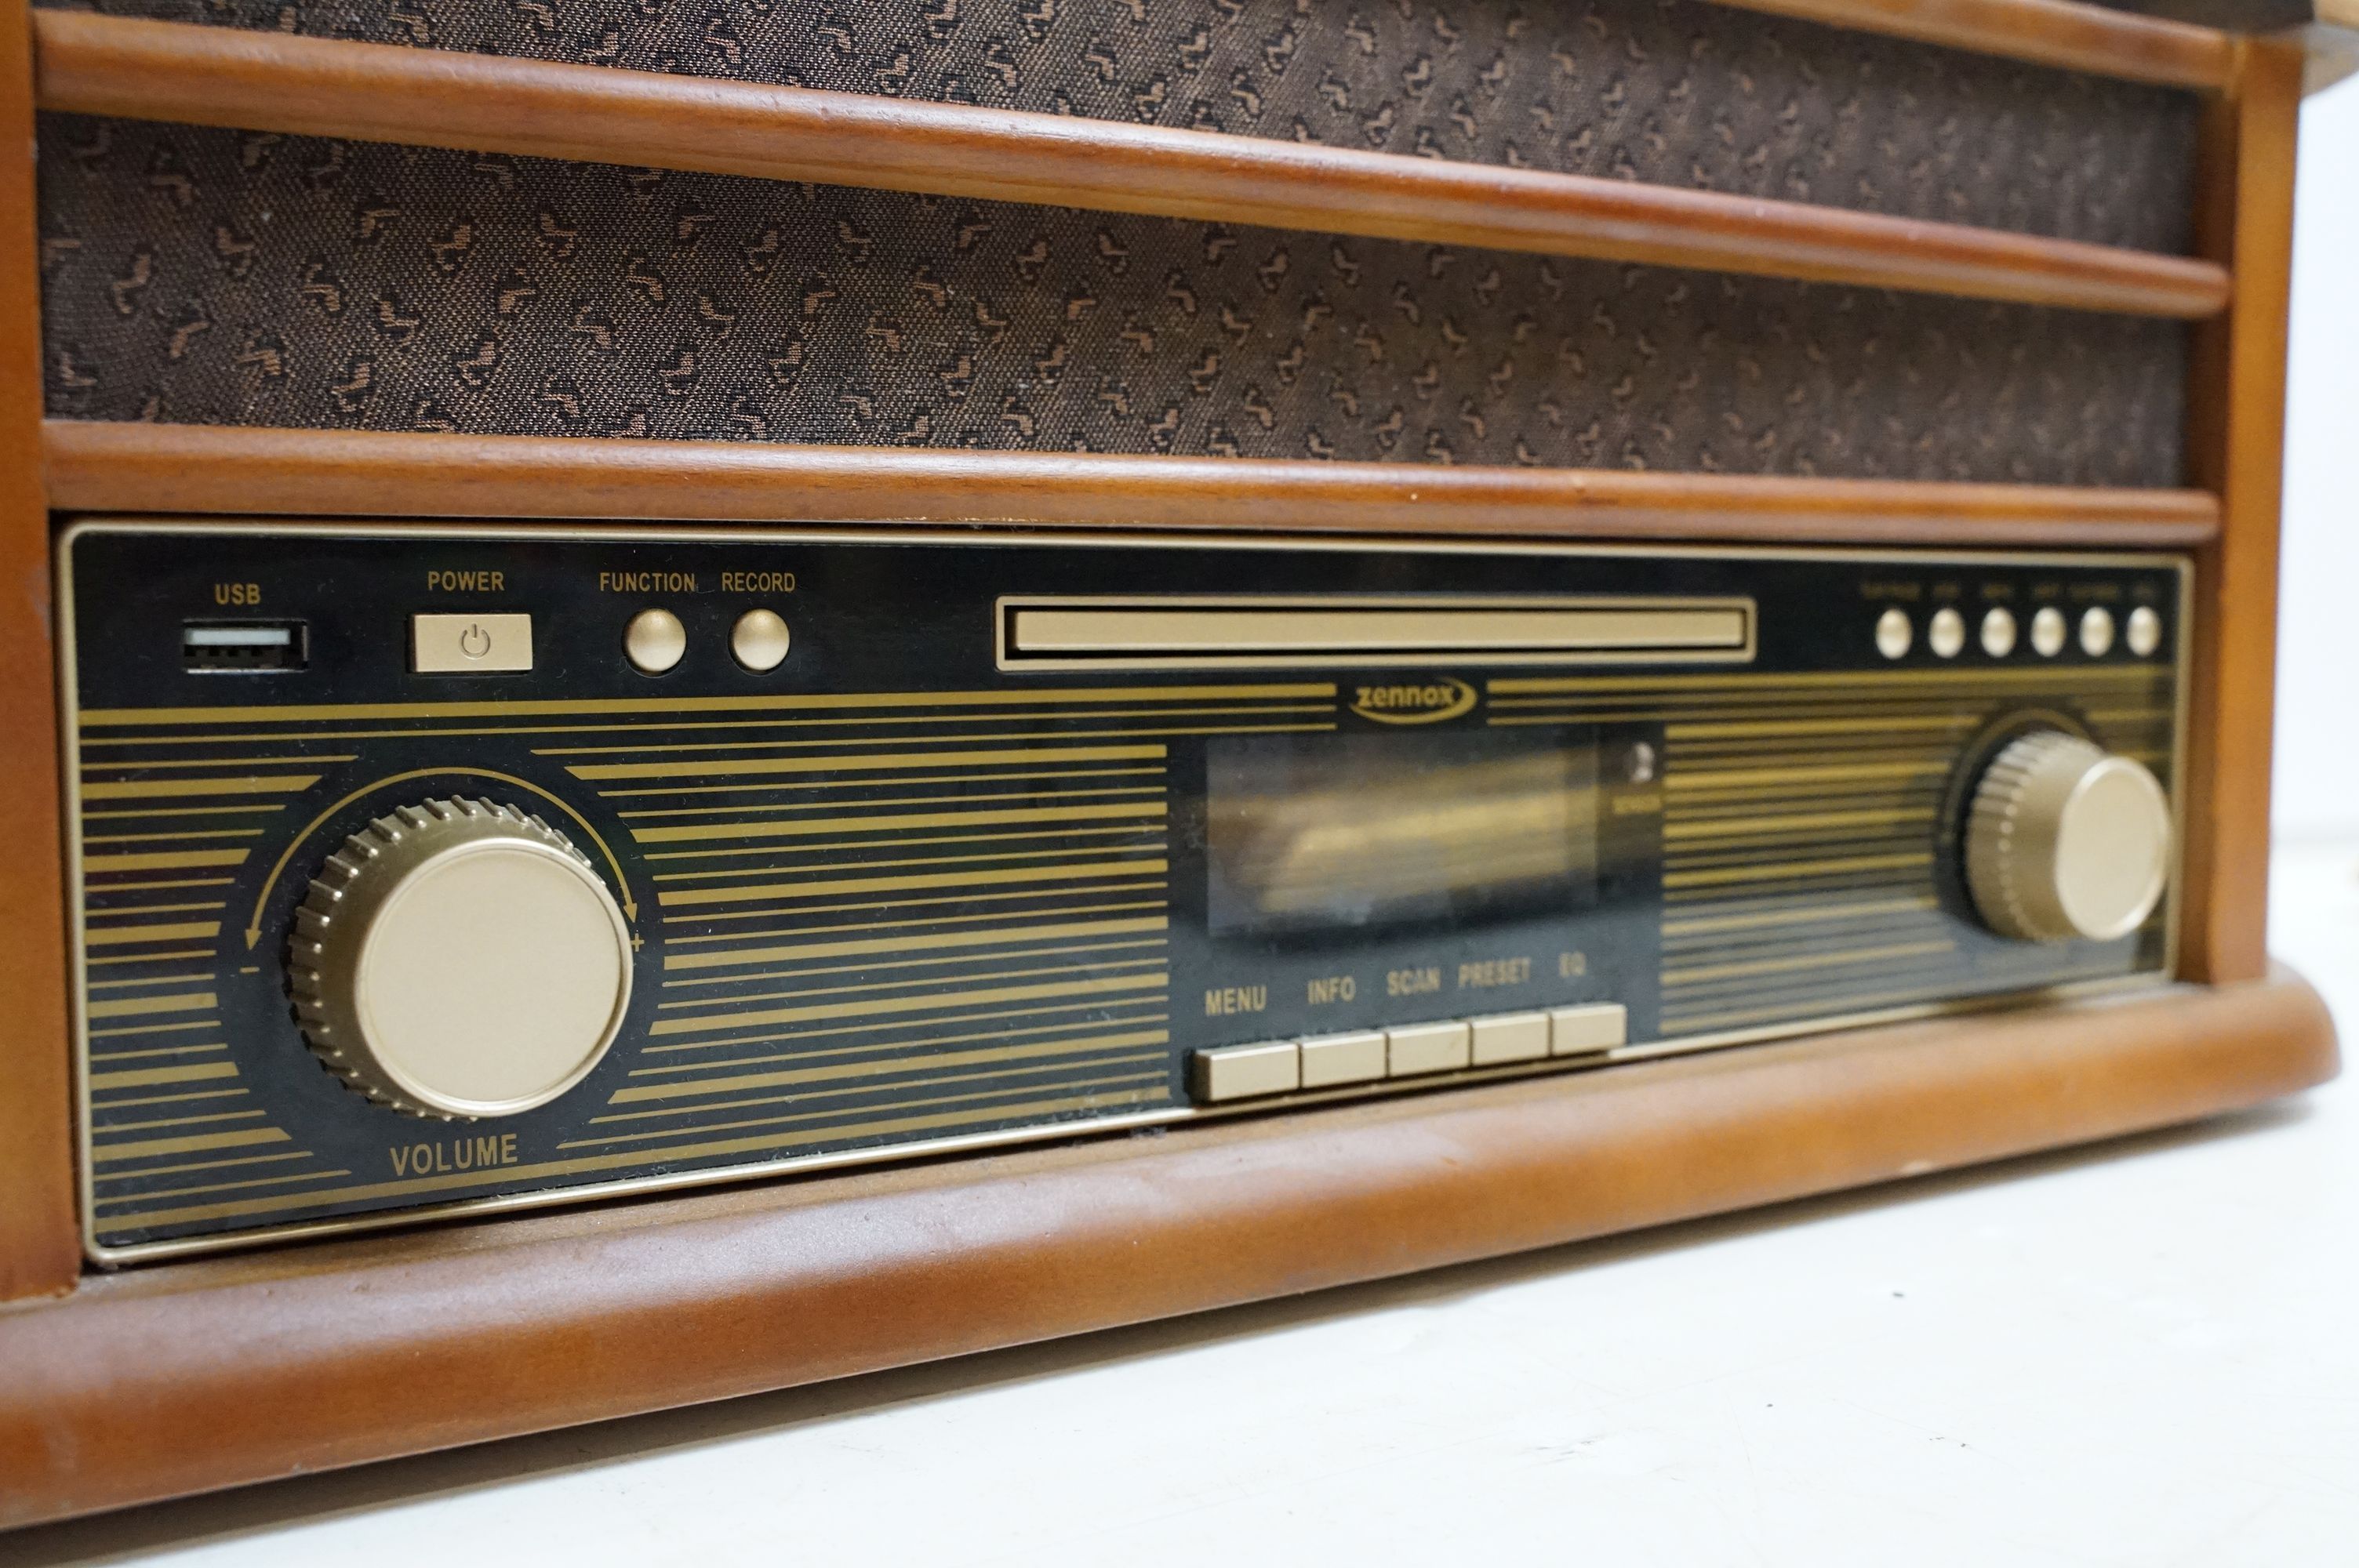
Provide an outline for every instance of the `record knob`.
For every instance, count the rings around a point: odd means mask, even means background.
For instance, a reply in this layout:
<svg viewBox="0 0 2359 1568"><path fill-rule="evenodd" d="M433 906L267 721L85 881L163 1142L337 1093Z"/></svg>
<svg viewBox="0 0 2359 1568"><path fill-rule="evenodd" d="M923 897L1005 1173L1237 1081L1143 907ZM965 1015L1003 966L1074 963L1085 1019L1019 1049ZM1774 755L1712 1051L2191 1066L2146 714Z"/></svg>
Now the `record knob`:
<svg viewBox="0 0 2359 1568"><path fill-rule="evenodd" d="M2173 826L2168 800L2154 775L2141 764L2058 730L2041 730L2021 736L2004 748L1978 782L1968 814L1964 867L1969 892L1982 918L1999 935L2031 941L2120 938L2140 926L2161 898L2169 871Z"/></svg>
<svg viewBox="0 0 2359 1568"><path fill-rule="evenodd" d="M518 1113L549 1102L582 1080L604 1054L623 1022L632 982L632 935L606 884L571 840L538 818L488 800L442 799L400 808L353 835L326 862L298 911L287 966L298 1019L313 1050L350 1085L379 1101L420 1115L465 1119Z"/></svg>

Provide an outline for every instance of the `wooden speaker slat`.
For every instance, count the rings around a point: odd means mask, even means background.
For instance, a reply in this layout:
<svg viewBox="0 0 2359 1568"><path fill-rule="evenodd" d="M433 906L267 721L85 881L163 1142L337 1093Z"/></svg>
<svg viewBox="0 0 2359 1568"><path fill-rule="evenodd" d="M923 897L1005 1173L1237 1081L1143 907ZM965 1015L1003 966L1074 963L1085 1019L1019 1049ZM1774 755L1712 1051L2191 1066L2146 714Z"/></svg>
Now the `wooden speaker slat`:
<svg viewBox="0 0 2359 1568"><path fill-rule="evenodd" d="M2234 39L2217 29L2066 0L1716 0L1736 7L2004 57L2054 68L2165 85L2215 91L2228 85L2235 70Z"/></svg>
<svg viewBox="0 0 2359 1568"><path fill-rule="evenodd" d="M1219 528L1248 515L1259 528L1380 534L2025 546L2201 546L2216 535L2217 501L2205 492L1734 475L690 441L269 429L49 420L44 435L50 503L62 511L265 515L623 518L692 522L861 521L977 522Z"/></svg>
<svg viewBox="0 0 2359 1568"><path fill-rule="evenodd" d="M1136 213L1729 272L2136 315L2201 319L2226 308L2230 275L2217 263L2000 231L1615 180L1087 119L57 11L36 13L38 102L47 110Z"/></svg>

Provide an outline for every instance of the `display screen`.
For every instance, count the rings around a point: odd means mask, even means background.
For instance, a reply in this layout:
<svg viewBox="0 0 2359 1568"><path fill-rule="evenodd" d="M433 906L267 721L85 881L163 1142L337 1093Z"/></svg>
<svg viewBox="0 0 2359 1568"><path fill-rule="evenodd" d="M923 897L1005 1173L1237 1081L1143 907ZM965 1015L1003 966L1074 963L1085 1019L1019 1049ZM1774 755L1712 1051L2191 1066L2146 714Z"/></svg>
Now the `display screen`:
<svg viewBox="0 0 2359 1568"><path fill-rule="evenodd" d="M1435 925L1455 925L1588 906L1595 900L1598 853L1597 755L1593 736L1559 732L1497 736L1458 732L1432 737L1371 734L1253 737L1216 741L1207 750L1208 923L1213 935L1355 936L1372 929Z"/></svg>

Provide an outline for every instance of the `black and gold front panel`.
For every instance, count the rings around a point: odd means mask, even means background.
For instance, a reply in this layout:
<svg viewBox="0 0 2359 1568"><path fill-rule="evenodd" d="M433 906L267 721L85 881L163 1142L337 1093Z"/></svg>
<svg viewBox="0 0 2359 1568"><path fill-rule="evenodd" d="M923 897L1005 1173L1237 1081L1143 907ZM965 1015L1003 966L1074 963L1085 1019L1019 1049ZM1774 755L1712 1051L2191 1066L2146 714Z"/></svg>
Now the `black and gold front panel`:
<svg viewBox="0 0 2359 1568"><path fill-rule="evenodd" d="M2174 779L2182 568L2170 558L1634 551L829 533L732 535L82 524L65 546L91 1246L110 1260L339 1224L1201 1115L1193 1054L1257 1041L1611 1001L1627 1009L1629 1055L2167 968L2164 918L2114 941L2011 942L1984 929L1958 870L1968 787L1991 756L2030 728L2065 730ZM296 1013L305 930L352 838L436 801L538 818L613 905L630 995L610 1050L544 1105L471 1120L418 1115L331 1072ZM2025 630L2003 653L1976 640L1990 610ZM1427 1087L1548 1063L1423 1077ZM503 909L461 912L500 936ZM2122 634L2082 641L2091 611Z"/></svg>

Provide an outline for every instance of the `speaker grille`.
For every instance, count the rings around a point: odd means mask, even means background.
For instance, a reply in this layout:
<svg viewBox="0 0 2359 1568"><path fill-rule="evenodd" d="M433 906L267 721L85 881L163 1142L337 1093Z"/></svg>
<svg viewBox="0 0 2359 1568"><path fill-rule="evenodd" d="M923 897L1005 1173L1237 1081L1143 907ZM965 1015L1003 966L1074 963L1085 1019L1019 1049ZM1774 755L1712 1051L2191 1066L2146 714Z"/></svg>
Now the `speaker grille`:
<svg viewBox="0 0 2359 1568"><path fill-rule="evenodd" d="M2196 101L2191 95L1685 0L766 0L729 7L618 0L94 0L90 8L123 15L1054 113L1547 169L1966 223L2169 253L2189 245Z"/></svg>
<svg viewBox="0 0 2359 1568"><path fill-rule="evenodd" d="M1111 214L54 115L40 125L49 411L60 416L219 424L1419 460L2139 485L2179 482L2187 330L2177 322Z"/></svg>

